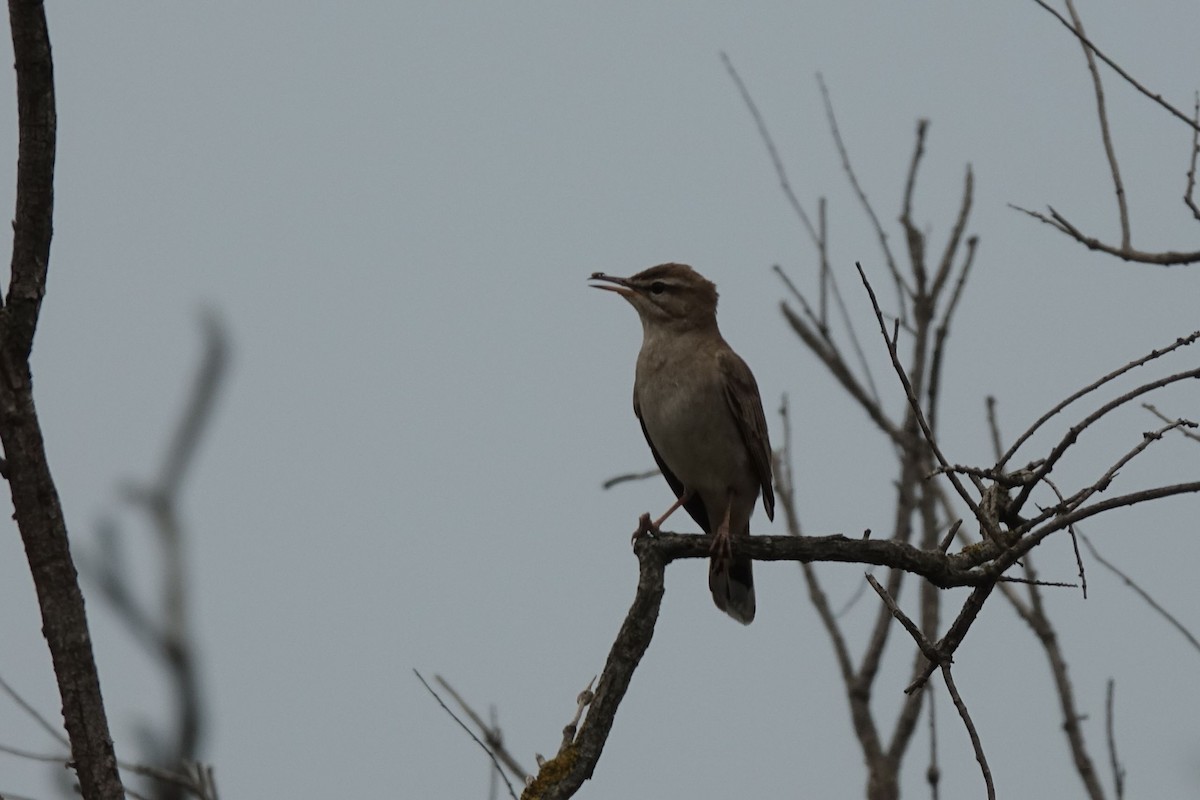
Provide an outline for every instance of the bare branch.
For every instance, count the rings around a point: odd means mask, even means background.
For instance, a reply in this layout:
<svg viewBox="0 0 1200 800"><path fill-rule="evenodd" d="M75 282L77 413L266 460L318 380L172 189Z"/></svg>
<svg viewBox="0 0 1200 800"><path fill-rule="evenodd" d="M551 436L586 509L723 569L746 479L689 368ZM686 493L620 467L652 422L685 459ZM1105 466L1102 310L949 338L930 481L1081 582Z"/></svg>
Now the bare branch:
<svg viewBox="0 0 1200 800"><path fill-rule="evenodd" d="M930 381L927 395L930 409L930 429L937 430L938 400L940 396L941 377L944 360L945 344L949 334L949 326L957 307L973 262L979 238L972 236L967 239L967 253L947 306L935 331L934 345L930 369Z"/></svg>
<svg viewBox="0 0 1200 800"><path fill-rule="evenodd" d="M930 295L936 298L941 292L951 273L962 237L968 221L973 203L973 172L969 164L965 171L963 194L958 215L946 243L942 258L939 264ZM965 274L970 262L969 256L963 270L964 276L960 276L959 282L960 286L965 280ZM945 317L948 323L951 312L947 311ZM973 248L969 255L973 255Z"/></svg>
<svg viewBox="0 0 1200 800"><path fill-rule="evenodd" d="M917 124L916 139L907 177L903 197L903 206L900 221L905 230L910 258L910 264L915 280L914 296L927 296L927 274L925 265L924 238L912 220L912 202L915 190L918 168L924 153L924 145L929 123L927 119L920 119Z"/></svg>
<svg viewBox="0 0 1200 800"><path fill-rule="evenodd" d="M892 615L901 624L914 640L922 652L929 661L935 663L941 663L944 657L924 635L916 625L899 607L894 599L874 577L867 573L865 573L866 580L881 598Z"/></svg>
<svg viewBox="0 0 1200 800"><path fill-rule="evenodd" d="M837 623L836 616L832 611L827 597L815 571L808 562L800 562L810 599L829 637L840 673L848 689L851 685L854 675L853 662L843 633ZM786 396L779 410L783 426L783 449L780 457L774 461L783 468L775 470L777 499L782 510L789 534L797 538L802 537L801 526L795 503L795 488L791 470L791 435L790 418Z"/></svg>
<svg viewBox="0 0 1200 800"><path fill-rule="evenodd" d="M931 688L925 692L928 698L928 715L930 746L930 760L926 772L926 780L930 788L931 800L938 800L939 796L938 788L940 782L941 772L938 762L937 729L937 720L935 704L936 692Z"/></svg>
<svg viewBox="0 0 1200 800"><path fill-rule="evenodd" d="M1101 492L1107 489L1118 472L1135 457L1144 451L1154 442L1161 440L1166 432L1186 426L1196 427L1195 423L1180 419L1170 423L1155 431L1145 432L1141 441L1133 448L1119 458L1101 477L1090 486L1078 492L1068 500L1064 500L1055 486L1054 490L1058 495L1065 511L1079 506L1097 492ZM1048 479L1043 478L1048 483Z"/></svg>
<svg viewBox="0 0 1200 800"><path fill-rule="evenodd" d="M1146 355L1132 361L1102 377L1072 394L1045 413L1024 432L1017 439L997 462L997 469L1003 469L1023 444L1045 423L1075 401L1132 370L1179 348L1189 346L1200 338L1200 329L1185 337L1177 338L1172 344L1152 351Z"/></svg>
<svg viewBox="0 0 1200 800"><path fill-rule="evenodd" d="M1089 249L1118 257L1125 261L1162 266L1170 266L1197 263L1200 259L1200 251L1173 251L1151 252L1105 244L1100 239L1086 235L1052 207L1047 206L1050 216L1009 203L1009 207L1026 214L1070 236Z"/></svg>
<svg viewBox="0 0 1200 800"><path fill-rule="evenodd" d="M824 345L822 339L785 303L780 303L780 309L785 319L805 344L825 365L831 374L864 410L873 422L894 441L899 441L902 437L895 425L887 416L880 405L862 385L836 351Z"/></svg>
<svg viewBox="0 0 1200 800"><path fill-rule="evenodd" d="M1110 168L1118 206L1121 235L1121 249L1128 252L1131 248L1131 235L1127 201L1112 140L1106 109L1103 87L1092 50L1080 41L1092 79L1095 95L1103 145ZM1072 0L1065 0L1068 11L1074 24L1073 30L1082 38L1084 34L1083 25Z"/></svg>
<svg viewBox="0 0 1200 800"><path fill-rule="evenodd" d="M1200 441L1200 435L1185 428L1196 428L1198 424L1193 421L1180 418L1173 420L1158 410L1153 404L1147 403L1141 403L1142 407L1157 417L1162 421L1168 423L1179 421L1183 426L1177 429L1181 435L1194 441Z"/></svg>
<svg viewBox="0 0 1200 800"><path fill-rule="evenodd" d="M1107 683L1106 698L1106 735L1107 739L1114 785L1114 793L1117 800L1122 800L1124 796L1124 789L1125 769L1121 764L1117 754L1115 733L1114 712L1115 681L1110 678Z"/></svg>
<svg viewBox="0 0 1200 800"><path fill-rule="evenodd" d="M941 667L942 674L948 690L956 708L965 725L984 779L987 793L988 800L995 800L996 794L990 769L976 728L952 678L950 667L949 663L943 663Z"/></svg>
<svg viewBox="0 0 1200 800"><path fill-rule="evenodd" d="M164 725L146 726L146 744L156 751L145 756L165 768L196 760L202 747L206 725L203 692L189 612L189 584L186 559L186 527L179 510L187 469L194 463L201 442L212 421L217 400L229 368L230 347L226 331L215 312L205 309L200 317L204 347L182 413L177 422L158 475L144 483L126 482L122 497L145 514L161 545L161 597L153 602L140 601L130 588L135 584L121 555L121 537L113 522L104 521L97 532L101 547L95 558L81 552L81 564L86 575L95 579L104 597L151 657L159 659L173 688L176 715ZM157 800L180 800L183 795L179 785L165 785L156 794Z"/></svg>
<svg viewBox="0 0 1200 800"><path fill-rule="evenodd" d="M903 321L906 306L905 299L911 292L899 270L897 263L888 243L888 237L879 219L859 182L851 164L847 149L841 135L829 92L820 72L816 76L825 107L828 123L845 172L853 189L869 219L878 239L884 258L896 287L898 309Z"/></svg>
<svg viewBox="0 0 1200 800"><path fill-rule="evenodd" d="M1043 541L1048 536L1084 519L1119 507L1130 506L1178 495L1200 493L1200 481L1195 481L1157 487L1111 498L1080 508L1065 514L1056 513L1052 510L1043 513L1035 522L1049 521L1003 552L982 571L995 575L1001 574Z"/></svg>
<svg viewBox="0 0 1200 800"><path fill-rule="evenodd" d="M932 451L940 464L948 469L950 465L936 443L904 367L900 362L894 341L888 336L886 324L873 289L861 265L856 263L861 278L870 297L882 335L886 342L893 365L905 389L911 408ZM978 503L971 497L954 472L948 471L947 476L960 496L984 526L990 526L992 523L984 519L980 511Z"/></svg>
<svg viewBox="0 0 1200 800"><path fill-rule="evenodd" d="M1184 201L1195 217L1200 222L1200 210L1193 195L1196 186L1197 162L1200 157L1200 91L1196 95L1193 119L1194 126L1191 149L1191 153L1184 195Z"/></svg>
<svg viewBox="0 0 1200 800"><path fill-rule="evenodd" d="M737 87L742 99L753 119L770 158L781 187L787 199L814 243L819 247L821 241L812 223L792 188L781 158L763 118L746 86L726 53L722 52L720 57L727 71Z"/></svg>
<svg viewBox="0 0 1200 800"><path fill-rule="evenodd" d="M1087 599L1087 586L1086 575L1079 548L1079 537L1074 524L1070 524L1067 528L1069 534L1072 542L1073 550L1081 583L1083 599ZM1060 505L1066 508L1066 501L1062 493L1054 482L1047 478L1043 478L1044 482L1051 488L1059 500Z"/></svg>
<svg viewBox="0 0 1200 800"><path fill-rule="evenodd" d="M7 681L0 677L0 689L24 711L37 722L39 726L58 742L69 749L70 743L60 727L54 725L31 704L26 701Z"/></svg>
<svg viewBox="0 0 1200 800"><path fill-rule="evenodd" d="M1076 441L1081 433L1101 418L1122 405L1147 393L1179 381L1194 379L1200 377L1200 367L1155 380L1135 388L1101 406L1078 423L1071 427L1038 468L1028 482L1021 489L1011 505L1012 513L1018 513L1030 495L1035 485L1048 475L1066 452Z"/></svg>
<svg viewBox="0 0 1200 800"><path fill-rule="evenodd" d="M64 513L46 455L45 444L34 401L29 358L46 287L52 234L57 125L53 62L44 5L40 2L13 2L8 3L16 79L18 145L16 192L10 282L0 318L0 432L13 508L38 600L43 632L52 660L75 770L84 800L121 800L125 795L116 761L83 600L70 547Z"/></svg>
<svg viewBox="0 0 1200 800"><path fill-rule="evenodd" d="M510 797L514 800L519 800L511 783L503 774L503 770L499 761L493 751L452 711L418 671L414 668L413 673L446 712L485 752L492 761L497 771L501 773L509 792Z"/></svg>
<svg viewBox="0 0 1200 800"><path fill-rule="evenodd" d="M602 483L601 488L607 490L612 488L622 483L629 482L639 481L651 478L661 474L661 470L656 469L641 472L625 473L611 477Z"/></svg>
<svg viewBox="0 0 1200 800"><path fill-rule="evenodd" d="M1003 588L1005 595L1019 615L1030 627L1042 646L1047 657L1063 717L1062 729L1067 739L1076 770L1091 800L1104 800L1104 793L1097 773L1087 748L1081 722L1082 716L1078 710L1068 672L1068 667L1057 632L1045 610L1041 592L1036 581L1037 576L1031 557L1026 557L1024 564L1025 574L1033 580L1028 587L1029 604L1022 603L1014 593Z"/></svg>
<svg viewBox="0 0 1200 800"><path fill-rule="evenodd" d="M516 777L523 782L529 779L530 775L503 746L502 736L497 725L485 723L458 692L441 675L434 675L435 680L455 701L463 711L483 734L484 740L491 751L510 771Z"/></svg>
<svg viewBox="0 0 1200 800"><path fill-rule="evenodd" d="M784 315L805 344L818 356L838 378L843 373L851 384L858 386L858 380L846 362L824 318L825 310L815 313L806 299L780 265L775 264L773 270L800 305L804 319L798 317L785 304L781 304ZM856 392L861 393L864 403L873 403L878 409L880 401L870 368L843 299L839 286L831 271L827 270L823 257L821 279L822 295L827 287L831 290L849 340L866 382L866 389L859 387Z"/></svg>
<svg viewBox="0 0 1200 800"><path fill-rule="evenodd" d="M1200 640L1184 625L1173 615L1169 612L1136 582L1123 571L1102 556L1091 541L1085 534L1080 537L1093 558L1120 578L1130 588L1136 593L1156 612L1184 636L1183 637L1200 653Z"/></svg>
<svg viewBox="0 0 1200 800"><path fill-rule="evenodd" d="M526 789L527 794L540 800L561 800L572 796L586 779L590 778L602 752L619 707L636 668L652 639L664 591L664 575L666 563L657 538L643 537L635 543L634 550L639 562L639 580L634 600L611 649L586 716L573 741L553 758L541 765L537 776ZM690 537L709 541L711 537Z"/></svg>
<svg viewBox="0 0 1200 800"><path fill-rule="evenodd" d="M1032 0L1038 5L1051 14L1080 40L1082 44L1097 56L1142 94L1157 103L1194 130L1200 130L1200 125L1185 115L1165 100L1158 94L1151 92L1131 76L1115 62L1096 47L1081 31L1077 29L1057 11L1051 7L1043 0Z"/></svg>

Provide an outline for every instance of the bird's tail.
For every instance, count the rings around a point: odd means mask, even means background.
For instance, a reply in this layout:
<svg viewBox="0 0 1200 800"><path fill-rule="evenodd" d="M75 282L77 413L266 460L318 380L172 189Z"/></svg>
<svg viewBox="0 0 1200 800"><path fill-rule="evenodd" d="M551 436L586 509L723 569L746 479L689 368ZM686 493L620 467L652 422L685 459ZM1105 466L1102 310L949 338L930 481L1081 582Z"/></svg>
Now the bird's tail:
<svg viewBox="0 0 1200 800"><path fill-rule="evenodd" d="M750 624L754 619L756 607L751 558L735 556L731 559L725 558L714 558L710 561L709 584L716 606L744 625Z"/></svg>

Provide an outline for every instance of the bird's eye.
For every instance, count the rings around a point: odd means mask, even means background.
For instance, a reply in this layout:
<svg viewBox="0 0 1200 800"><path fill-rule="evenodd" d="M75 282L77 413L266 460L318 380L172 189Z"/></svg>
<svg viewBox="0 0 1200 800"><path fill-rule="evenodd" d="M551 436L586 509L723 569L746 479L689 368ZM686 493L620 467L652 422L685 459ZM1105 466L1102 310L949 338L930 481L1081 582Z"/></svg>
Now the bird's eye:
<svg viewBox="0 0 1200 800"><path fill-rule="evenodd" d="M650 292L655 295L662 294L666 289L666 285L661 281L654 281L650 286Z"/></svg>

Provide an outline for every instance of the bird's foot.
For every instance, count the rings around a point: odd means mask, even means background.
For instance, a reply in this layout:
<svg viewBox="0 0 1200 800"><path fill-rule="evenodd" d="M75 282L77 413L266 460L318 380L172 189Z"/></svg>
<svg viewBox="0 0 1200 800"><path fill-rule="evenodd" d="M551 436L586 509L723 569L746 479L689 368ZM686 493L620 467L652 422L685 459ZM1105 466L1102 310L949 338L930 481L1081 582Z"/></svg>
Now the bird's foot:
<svg viewBox="0 0 1200 800"><path fill-rule="evenodd" d="M715 532L710 549L710 555L714 568L722 568L732 562L732 538L727 527L722 526Z"/></svg>
<svg viewBox="0 0 1200 800"><path fill-rule="evenodd" d="M647 536L652 537L656 537L660 532L658 525L651 520L650 514L647 511L640 516L637 529L633 533L631 539L631 544L635 543L640 539Z"/></svg>

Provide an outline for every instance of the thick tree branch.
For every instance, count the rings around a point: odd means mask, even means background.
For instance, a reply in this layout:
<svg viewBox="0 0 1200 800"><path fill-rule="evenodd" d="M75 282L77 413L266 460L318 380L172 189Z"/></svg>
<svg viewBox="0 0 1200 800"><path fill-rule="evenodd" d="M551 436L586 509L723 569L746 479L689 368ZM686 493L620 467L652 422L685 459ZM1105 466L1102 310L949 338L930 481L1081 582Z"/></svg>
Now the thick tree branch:
<svg viewBox="0 0 1200 800"><path fill-rule="evenodd" d="M124 795L110 736L82 598L70 550L62 508L49 467L32 394L29 359L46 281L52 232L53 186L56 139L56 114L51 50L43 4L34 0L8 0L16 69L19 142L11 283L0 318L0 439L3 443L14 509L38 597L43 625L61 695L63 713L81 793L88 800L117 800Z"/></svg>

